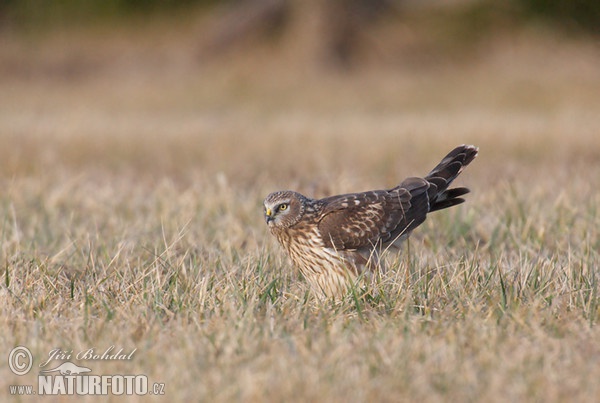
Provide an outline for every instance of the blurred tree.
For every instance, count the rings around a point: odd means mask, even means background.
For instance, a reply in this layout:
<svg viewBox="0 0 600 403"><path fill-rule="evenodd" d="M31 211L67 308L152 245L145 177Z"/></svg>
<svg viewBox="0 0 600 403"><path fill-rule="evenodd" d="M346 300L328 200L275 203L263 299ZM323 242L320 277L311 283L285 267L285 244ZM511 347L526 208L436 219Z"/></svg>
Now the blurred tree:
<svg viewBox="0 0 600 403"><path fill-rule="evenodd" d="M206 48L209 53L220 53L244 41L250 36L282 36L296 24L301 25L305 24L317 28L319 58L328 64L336 67L349 68L355 61L360 47L363 31L382 16L396 10L399 0L319 0L315 1L297 0L242 0L229 3L226 10L222 12ZM321 23L314 26L302 18L317 17Z"/></svg>

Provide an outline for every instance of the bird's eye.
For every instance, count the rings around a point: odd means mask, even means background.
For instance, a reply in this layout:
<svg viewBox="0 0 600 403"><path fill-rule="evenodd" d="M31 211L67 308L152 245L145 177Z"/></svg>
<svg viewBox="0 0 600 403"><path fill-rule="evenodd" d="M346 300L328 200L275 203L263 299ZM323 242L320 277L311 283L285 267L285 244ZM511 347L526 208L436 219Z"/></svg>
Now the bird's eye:
<svg viewBox="0 0 600 403"><path fill-rule="evenodd" d="M278 211L284 211L288 208L288 204L284 204L286 203L282 204L281 204L278 209L280 210Z"/></svg>

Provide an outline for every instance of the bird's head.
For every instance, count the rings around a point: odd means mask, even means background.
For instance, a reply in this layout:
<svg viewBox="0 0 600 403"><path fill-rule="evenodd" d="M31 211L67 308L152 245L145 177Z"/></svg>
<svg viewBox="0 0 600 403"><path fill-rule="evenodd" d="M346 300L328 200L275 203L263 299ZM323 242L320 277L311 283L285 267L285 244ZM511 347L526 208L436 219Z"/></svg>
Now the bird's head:
<svg viewBox="0 0 600 403"><path fill-rule="evenodd" d="M270 228L278 228L282 229L291 227L299 221L304 214L306 198L302 195L296 192L290 191L280 191L269 194L264 201L264 213L266 222Z"/></svg>

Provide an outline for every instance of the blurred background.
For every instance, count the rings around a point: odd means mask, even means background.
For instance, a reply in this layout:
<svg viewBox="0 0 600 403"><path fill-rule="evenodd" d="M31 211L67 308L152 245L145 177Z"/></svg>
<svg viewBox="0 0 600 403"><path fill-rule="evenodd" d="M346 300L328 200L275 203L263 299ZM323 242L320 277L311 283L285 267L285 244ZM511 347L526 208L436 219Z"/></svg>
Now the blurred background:
<svg viewBox="0 0 600 403"><path fill-rule="evenodd" d="M597 160L597 147L588 146L597 136L600 101L600 3L592 0L510 0L501 2L481 0L219 0L3 0L0 4L0 136L0 164L6 177L64 167L117 170L184 176L195 169L253 181L262 172L275 181L298 174L298 157L309 174L349 168L345 161L370 153L378 157L362 160L365 171L392 179L400 167L392 163L403 147L412 146L406 164L422 160L433 144L443 152L456 143L488 144L498 159L515 150L528 157L577 155L577 159Z"/></svg>
<svg viewBox="0 0 600 403"><path fill-rule="evenodd" d="M31 38L62 30L89 28L119 28L135 26L160 32L176 26L185 31L196 48L197 62L201 63L227 51L239 51L268 43L274 48L293 44L295 53L304 48L312 48L312 54L302 55L339 68L349 68L363 65L367 62L389 63L412 56L422 63L429 56L449 56L439 52L471 48L501 34L524 28L546 29L563 36L596 37L600 34L600 5L592 0L511 0L500 2L481 0L281 0L65 0L50 2L39 0L4 0L0 5L0 21L3 36L26 35Z"/></svg>

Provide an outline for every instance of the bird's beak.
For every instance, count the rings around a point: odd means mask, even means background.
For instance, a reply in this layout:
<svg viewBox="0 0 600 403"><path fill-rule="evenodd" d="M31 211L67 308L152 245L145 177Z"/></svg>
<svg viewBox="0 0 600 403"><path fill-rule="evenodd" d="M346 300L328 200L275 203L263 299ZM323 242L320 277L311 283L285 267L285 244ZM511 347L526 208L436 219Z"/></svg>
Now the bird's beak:
<svg viewBox="0 0 600 403"><path fill-rule="evenodd" d="M270 208L267 208L265 212L265 219L267 223L268 223L273 220L272 211Z"/></svg>

